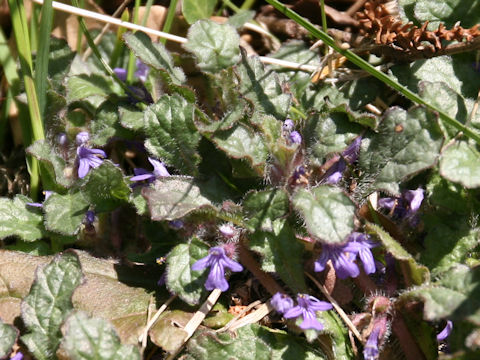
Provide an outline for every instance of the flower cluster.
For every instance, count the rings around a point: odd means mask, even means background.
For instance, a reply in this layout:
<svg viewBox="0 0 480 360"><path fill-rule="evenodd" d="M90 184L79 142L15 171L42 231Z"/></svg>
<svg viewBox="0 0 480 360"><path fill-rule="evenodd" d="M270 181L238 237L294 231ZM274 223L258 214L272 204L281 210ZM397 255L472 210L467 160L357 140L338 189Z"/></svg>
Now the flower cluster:
<svg viewBox="0 0 480 360"><path fill-rule="evenodd" d="M195 271L202 271L208 267L210 268L210 272L205 283L205 288L208 290L220 289L222 292L228 290L229 285L225 277L225 268L234 272L239 272L243 270L242 266L227 256L224 247L220 246L209 248L209 254L205 257L195 262L191 268Z"/></svg>
<svg viewBox="0 0 480 360"><path fill-rule="evenodd" d="M93 149L86 146L90 138L88 132L80 132L76 137L77 148L78 168L78 177L83 178L87 175L91 168L95 168L101 165L106 154L103 150L97 149Z"/></svg>
<svg viewBox="0 0 480 360"><path fill-rule="evenodd" d="M294 128L294 124L292 120L290 119L286 119L282 125L283 135L287 141L288 145L295 144L299 144L302 142L302 138L299 132L293 130Z"/></svg>
<svg viewBox="0 0 480 360"><path fill-rule="evenodd" d="M355 232L350 235L346 244L342 245L323 245L321 256L315 261L315 271L319 272L324 270L328 261L331 260L334 268L338 277L342 279L349 277L357 277L360 272L358 267L355 261L358 255L363 263L364 269L367 274L374 273L376 270L375 261L370 249L377 245L369 239L368 235L361 233Z"/></svg>
<svg viewBox="0 0 480 360"><path fill-rule="evenodd" d="M286 318L289 319L302 317L303 320L299 327L304 330L310 329L323 330L323 324L318 321L316 315L316 311L326 311L332 309L332 305L328 302L321 301L311 295L305 294L297 294L297 301L298 305L294 306L293 300L285 294L277 293L272 298L270 302L273 307Z"/></svg>
<svg viewBox="0 0 480 360"><path fill-rule="evenodd" d="M419 188L415 190L408 190L403 192L401 196L397 197L387 197L379 199L378 204L380 207L390 211L393 217L397 219L405 220L412 226L417 226L419 219L417 213L423 201L424 197L424 189Z"/></svg>

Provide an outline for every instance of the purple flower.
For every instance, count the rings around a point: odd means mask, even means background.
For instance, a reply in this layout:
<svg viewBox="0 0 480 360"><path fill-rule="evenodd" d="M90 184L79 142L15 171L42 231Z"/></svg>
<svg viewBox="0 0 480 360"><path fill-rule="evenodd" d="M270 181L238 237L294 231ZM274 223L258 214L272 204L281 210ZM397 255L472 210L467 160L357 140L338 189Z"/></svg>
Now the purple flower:
<svg viewBox="0 0 480 360"><path fill-rule="evenodd" d="M9 359L11 360L22 360L24 356L21 352L17 352L12 358Z"/></svg>
<svg viewBox="0 0 480 360"><path fill-rule="evenodd" d="M137 59L136 62L137 71L133 74L142 82L146 82L148 74L150 69L149 69L148 65L144 64L141 60Z"/></svg>
<svg viewBox="0 0 480 360"><path fill-rule="evenodd" d="M296 131L292 131L289 136L291 143L296 144L300 144L302 142L302 138L299 132Z"/></svg>
<svg viewBox="0 0 480 360"><path fill-rule="evenodd" d="M79 162L78 173L78 178L84 178L87 174L91 168L95 168L101 165L104 159L101 159L106 157L106 153L102 150L98 149L91 149L84 146L79 146L77 149L77 154Z"/></svg>
<svg viewBox="0 0 480 360"><path fill-rule="evenodd" d="M322 330L324 326L316 319L316 311L324 311L332 309L332 305L330 303L321 301L312 296L305 294L298 294L297 299L298 305L289 309L282 315L286 318L297 318L302 316L303 322L299 326L300 328L305 330L309 329Z"/></svg>
<svg viewBox="0 0 480 360"><path fill-rule="evenodd" d="M84 224L88 226L92 226L95 220L95 212L91 210L88 210L85 215Z"/></svg>
<svg viewBox="0 0 480 360"><path fill-rule="evenodd" d="M113 70L115 74L121 81L125 82L127 77L127 71L126 69L117 67L118 68L114 68Z"/></svg>
<svg viewBox="0 0 480 360"><path fill-rule="evenodd" d="M360 149L362 138L361 136L358 136L342 153L336 162L329 168L325 174L324 178L326 183L331 184L337 184L341 179L345 170L346 170L347 164L353 164L357 160Z"/></svg>
<svg viewBox="0 0 480 360"><path fill-rule="evenodd" d="M378 341L379 336L380 332L380 327L375 327L371 333L365 345L363 353L364 357L365 360L373 360L377 359L379 354Z"/></svg>
<svg viewBox="0 0 480 360"><path fill-rule="evenodd" d="M447 320L447 323L445 327L441 332L437 334L436 339L437 337L437 341L442 341L446 339L450 334L453 328L453 322L449 320Z"/></svg>
<svg viewBox="0 0 480 360"><path fill-rule="evenodd" d="M64 133L59 133L56 137L56 141L59 145L63 146L67 145L68 141L68 138L66 134Z"/></svg>
<svg viewBox="0 0 480 360"><path fill-rule="evenodd" d="M205 283L205 288L208 290L220 289L222 292L228 290L229 286L225 278L225 269L228 269L234 272L239 272L243 270L243 267L238 263L226 256L225 251L220 245L209 249L209 254L205 257L199 260L192 265L192 270L196 271L200 271L210 267L210 272Z"/></svg>
<svg viewBox="0 0 480 360"><path fill-rule="evenodd" d="M85 131L81 132L76 135L76 144L79 146L85 145L89 140L90 138L89 133Z"/></svg>
<svg viewBox="0 0 480 360"><path fill-rule="evenodd" d="M294 302L288 295L278 292L271 298L270 303L275 309L279 313L283 314L289 310L294 307Z"/></svg>
<svg viewBox="0 0 480 360"><path fill-rule="evenodd" d="M367 235L355 232L349 236L349 242L343 245L323 245L321 254L314 264L316 273L324 270L328 261L331 260L334 268L338 277L342 279L350 277L356 278L360 272L358 267L355 261L358 254L363 263L364 269L367 274L374 273L376 270L375 261L371 252L370 249L377 245L369 240Z"/></svg>
<svg viewBox="0 0 480 360"><path fill-rule="evenodd" d="M153 172L149 172L142 168L135 168L134 171L135 176L129 179L132 181L143 181L147 180L150 183L154 181L159 178L163 177L170 176L170 175L163 162L149 157L148 160L153 166Z"/></svg>
<svg viewBox="0 0 480 360"><path fill-rule="evenodd" d="M46 201L53 193L53 191L47 191L49 190L45 191L44 192L44 201ZM43 203L27 203L25 204L34 207L43 208Z"/></svg>
<svg viewBox="0 0 480 360"><path fill-rule="evenodd" d="M176 230L178 230L184 227L184 222L182 220L176 219L178 220L173 220L168 223L170 227Z"/></svg>
<svg viewBox="0 0 480 360"><path fill-rule="evenodd" d="M424 189L419 188L415 190L410 190L404 191L400 197L387 197L379 199L378 204L381 207L390 211L395 218L405 220L409 222L411 226L417 226L419 219L417 213L423 201L424 197Z"/></svg>
<svg viewBox="0 0 480 360"><path fill-rule="evenodd" d="M289 133L293 130L294 126L294 124L292 120L290 119L286 119L283 124L282 127L282 128L285 132Z"/></svg>
<svg viewBox="0 0 480 360"><path fill-rule="evenodd" d="M233 238L237 233L236 229L233 226L229 224L222 224L218 229L223 236L227 238Z"/></svg>

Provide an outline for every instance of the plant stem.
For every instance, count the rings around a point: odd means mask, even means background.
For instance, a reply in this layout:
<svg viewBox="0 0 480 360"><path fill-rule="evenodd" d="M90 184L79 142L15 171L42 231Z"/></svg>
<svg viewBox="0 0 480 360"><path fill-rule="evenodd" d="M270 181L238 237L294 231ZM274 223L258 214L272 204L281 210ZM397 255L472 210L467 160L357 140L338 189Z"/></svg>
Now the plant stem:
<svg viewBox="0 0 480 360"><path fill-rule="evenodd" d="M411 91L396 81L391 78L386 74L376 69L370 64L354 53L346 49L342 49L328 34L321 30L316 28L312 23L305 19L295 12L291 10L277 0L265 0L283 14L293 20L306 29L315 37L322 40L336 51L347 58L351 62L394 89L398 91L407 98L414 102L425 106L429 109L437 113L442 120L463 133L480 144L480 134L472 129L467 127L438 108L422 99L419 95Z"/></svg>
<svg viewBox="0 0 480 360"><path fill-rule="evenodd" d="M166 18L162 31L166 33L169 33L174 19L178 0L171 0L168 10ZM166 44L167 39L163 38L159 40L162 44Z"/></svg>
<svg viewBox="0 0 480 360"><path fill-rule="evenodd" d="M127 68L127 76L126 80L127 84L132 84L134 79L134 75L136 67L136 59L134 54L131 50L129 53L129 58ZM138 23L138 16L140 4L140 0L135 0L134 12L133 17L133 23L136 24Z"/></svg>

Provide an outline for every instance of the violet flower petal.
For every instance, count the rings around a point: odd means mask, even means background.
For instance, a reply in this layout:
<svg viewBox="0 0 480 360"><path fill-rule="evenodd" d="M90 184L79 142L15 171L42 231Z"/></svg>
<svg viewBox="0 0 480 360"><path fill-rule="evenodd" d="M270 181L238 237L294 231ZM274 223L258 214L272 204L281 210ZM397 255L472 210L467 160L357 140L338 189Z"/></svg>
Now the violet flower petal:
<svg viewBox="0 0 480 360"><path fill-rule="evenodd" d="M294 307L294 303L293 301L288 295L278 292L270 299L270 304L274 307L276 311L282 314L286 313L289 310Z"/></svg>
<svg viewBox="0 0 480 360"><path fill-rule="evenodd" d="M380 327L376 327L371 333L365 345L363 353L364 357L365 360L374 360L378 358L379 353L378 342L378 338L380 331Z"/></svg>
<svg viewBox="0 0 480 360"><path fill-rule="evenodd" d="M453 328L453 322L449 320L447 320L447 323L445 327L441 332L437 334L436 339L437 337L437 341L442 341L444 340L450 335Z"/></svg>

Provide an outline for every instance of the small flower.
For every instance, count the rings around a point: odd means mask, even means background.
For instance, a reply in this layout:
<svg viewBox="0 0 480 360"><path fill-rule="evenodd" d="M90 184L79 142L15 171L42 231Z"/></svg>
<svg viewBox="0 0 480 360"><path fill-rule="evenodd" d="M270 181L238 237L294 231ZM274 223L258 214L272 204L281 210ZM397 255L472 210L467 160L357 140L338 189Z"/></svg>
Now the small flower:
<svg viewBox="0 0 480 360"><path fill-rule="evenodd" d="M315 262L315 271L319 272L324 270L327 262L331 260L334 268L338 277L342 279L349 277L357 277L360 272L358 267L355 261L358 254L363 263L364 269L367 274L375 273L376 269L375 261L370 249L377 245L370 241L368 235L357 232L353 232L348 239L349 242L343 245L323 245L321 255Z"/></svg>
<svg viewBox="0 0 480 360"><path fill-rule="evenodd" d="M419 210L424 198L424 189L419 188L415 190L410 190L404 191L400 197L387 197L379 199L378 204L381 207L390 211L393 217L398 219L407 220L411 226L417 226L419 219L417 213Z"/></svg>
<svg viewBox="0 0 480 360"><path fill-rule="evenodd" d="M78 178L84 178L87 174L91 168L95 168L101 165L104 159L101 159L106 157L106 153L102 150L98 149L91 149L84 146L79 146L77 149L77 154L79 162L78 173Z"/></svg>
<svg viewBox="0 0 480 360"><path fill-rule="evenodd" d="M154 181L159 178L163 177L170 176L170 175L163 162L149 157L148 160L152 164L154 168L152 172L148 172L148 171L142 168L135 168L134 170L135 176L129 179L132 181L143 181L147 180L150 183Z"/></svg>
<svg viewBox="0 0 480 360"><path fill-rule="evenodd" d="M299 326L300 328L305 330L309 329L322 330L324 326L316 319L316 311L324 311L332 309L332 305L330 303L321 301L312 296L305 294L298 294L297 299L298 305L289 309L282 315L286 318L297 318L302 316L303 322Z"/></svg>
<svg viewBox="0 0 480 360"><path fill-rule="evenodd" d="M294 124L292 120L290 119L286 119L283 124L282 127L282 129L286 132L290 133L293 129L294 128Z"/></svg>
<svg viewBox="0 0 480 360"><path fill-rule="evenodd" d="M225 278L225 269L228 269L234 272L239 272L243 270L243 267L238 263L226 256L225 251L220 245L209 249L209 254L205 257L199 260L192 265L192 270L196 271L200 271L210 267L210 272L205 283L205 288L208 290L220 289L222 292L228 290L229 286Z"/></svg>
<svg viewBox="0 0 480 360"><path fill-rule="evenodd" d="M121 81L125 82L127 77L127 71L126 69L117 67L118 68L114 68L113 70L115 74Z"/></svg>
<svg viewBox="0 0 480 360"><path fill-rule="evenodd" d="M177 220L179 219L175 220L169 221L168 225L173 229L178 230L184 227L184 222L181 220Z"/></svg>
<svg viewBox="0 0 480 360"><path fill-rule="evenodd" d="M68 141L68 138L66 134L64 133L59 133L56 137L56 141L59 145L63 146L67 145Z"/></svg>
<svg viewBox="0 0 480 360"><path fill-rule="evenodd" d="M331 184L336 184L340 181L343 176L343 174L347 167L347 164L353 164L357 160L360 149L362 138L363 137L359 136L343 151L341 155L338 159L326 172L324 178L326 183Z"/></svg>
<svg viewBox="0 0 480 360"><path fill-rule="evenodd" d="M55 192L51 191L48 191L48 190L43 192L44 194L44 202ZM27 203L25 204L34 207L43 208L43 203Z"/></svg>
<svg viewBox="0 0 480 360"><path fill-rule="evenodd" d="M137 71L133 74L143 83L146 82L148 74L150 70L148 66L149 65L144 64L141 60L137 59L136 62Z"/></svg>
<svg viewBox="0 0 480 360"><path fill-rule="evenodd" d="M442 341L444 340L450 335L453 328L453 322L449 320L447 320L447 323L445 327L441 332L437 334L436 339L437 337L437 341Z"/></svg>
<svg viewBox="0 0 480 360"><path fill-rule="evenodd" d="M92 226L95 220L95 212L91 210L88 210L85 215L84 224L87 226Z"/></svg>
<svg viewBox="0 0 480 360"><path fill-rule="evenodd" d="M236 229L233 226L229 224L222 224L218 229L223 236L227 238L233 238L237 233Z"/></svg>
<svg viewBox="0 0 480 360"><path fill-rule="evenodd" d="M270 303L275 309L279 313L283 314L289 310L294 307L294 302L288 295L278 292L271 298Z"/></svg>
<svg viewBox="0 0 480 360"><path fill-rule="evenodd" d="M380 332L380 328L376 327L371 333L365 345L363 353L364 357L365 360L373 360L377 359L379 355L378 340Z"/></svg>
<svg viewBox="0 0 480 360"><path fill-rule="evenodd" d="M21 360L25 357L24 356L22 352L18 352L11 358L9 359L12 360Z"/></svg>
<svg viewBox="0 0 480 360"><path fill-rule="evenodd" d="M79 147L80 146L84 145L89 141L90 137L88 132L83 131L83 132L78 133L76 136L76 143Z"/></svg>
<svg viewBox="0 0 480 360"><path fill-rule="evenodd" d="M296 144L300 144L302 142L302 138L299 132L296 131L292 131L289 136L291 143Z"/></svg>

